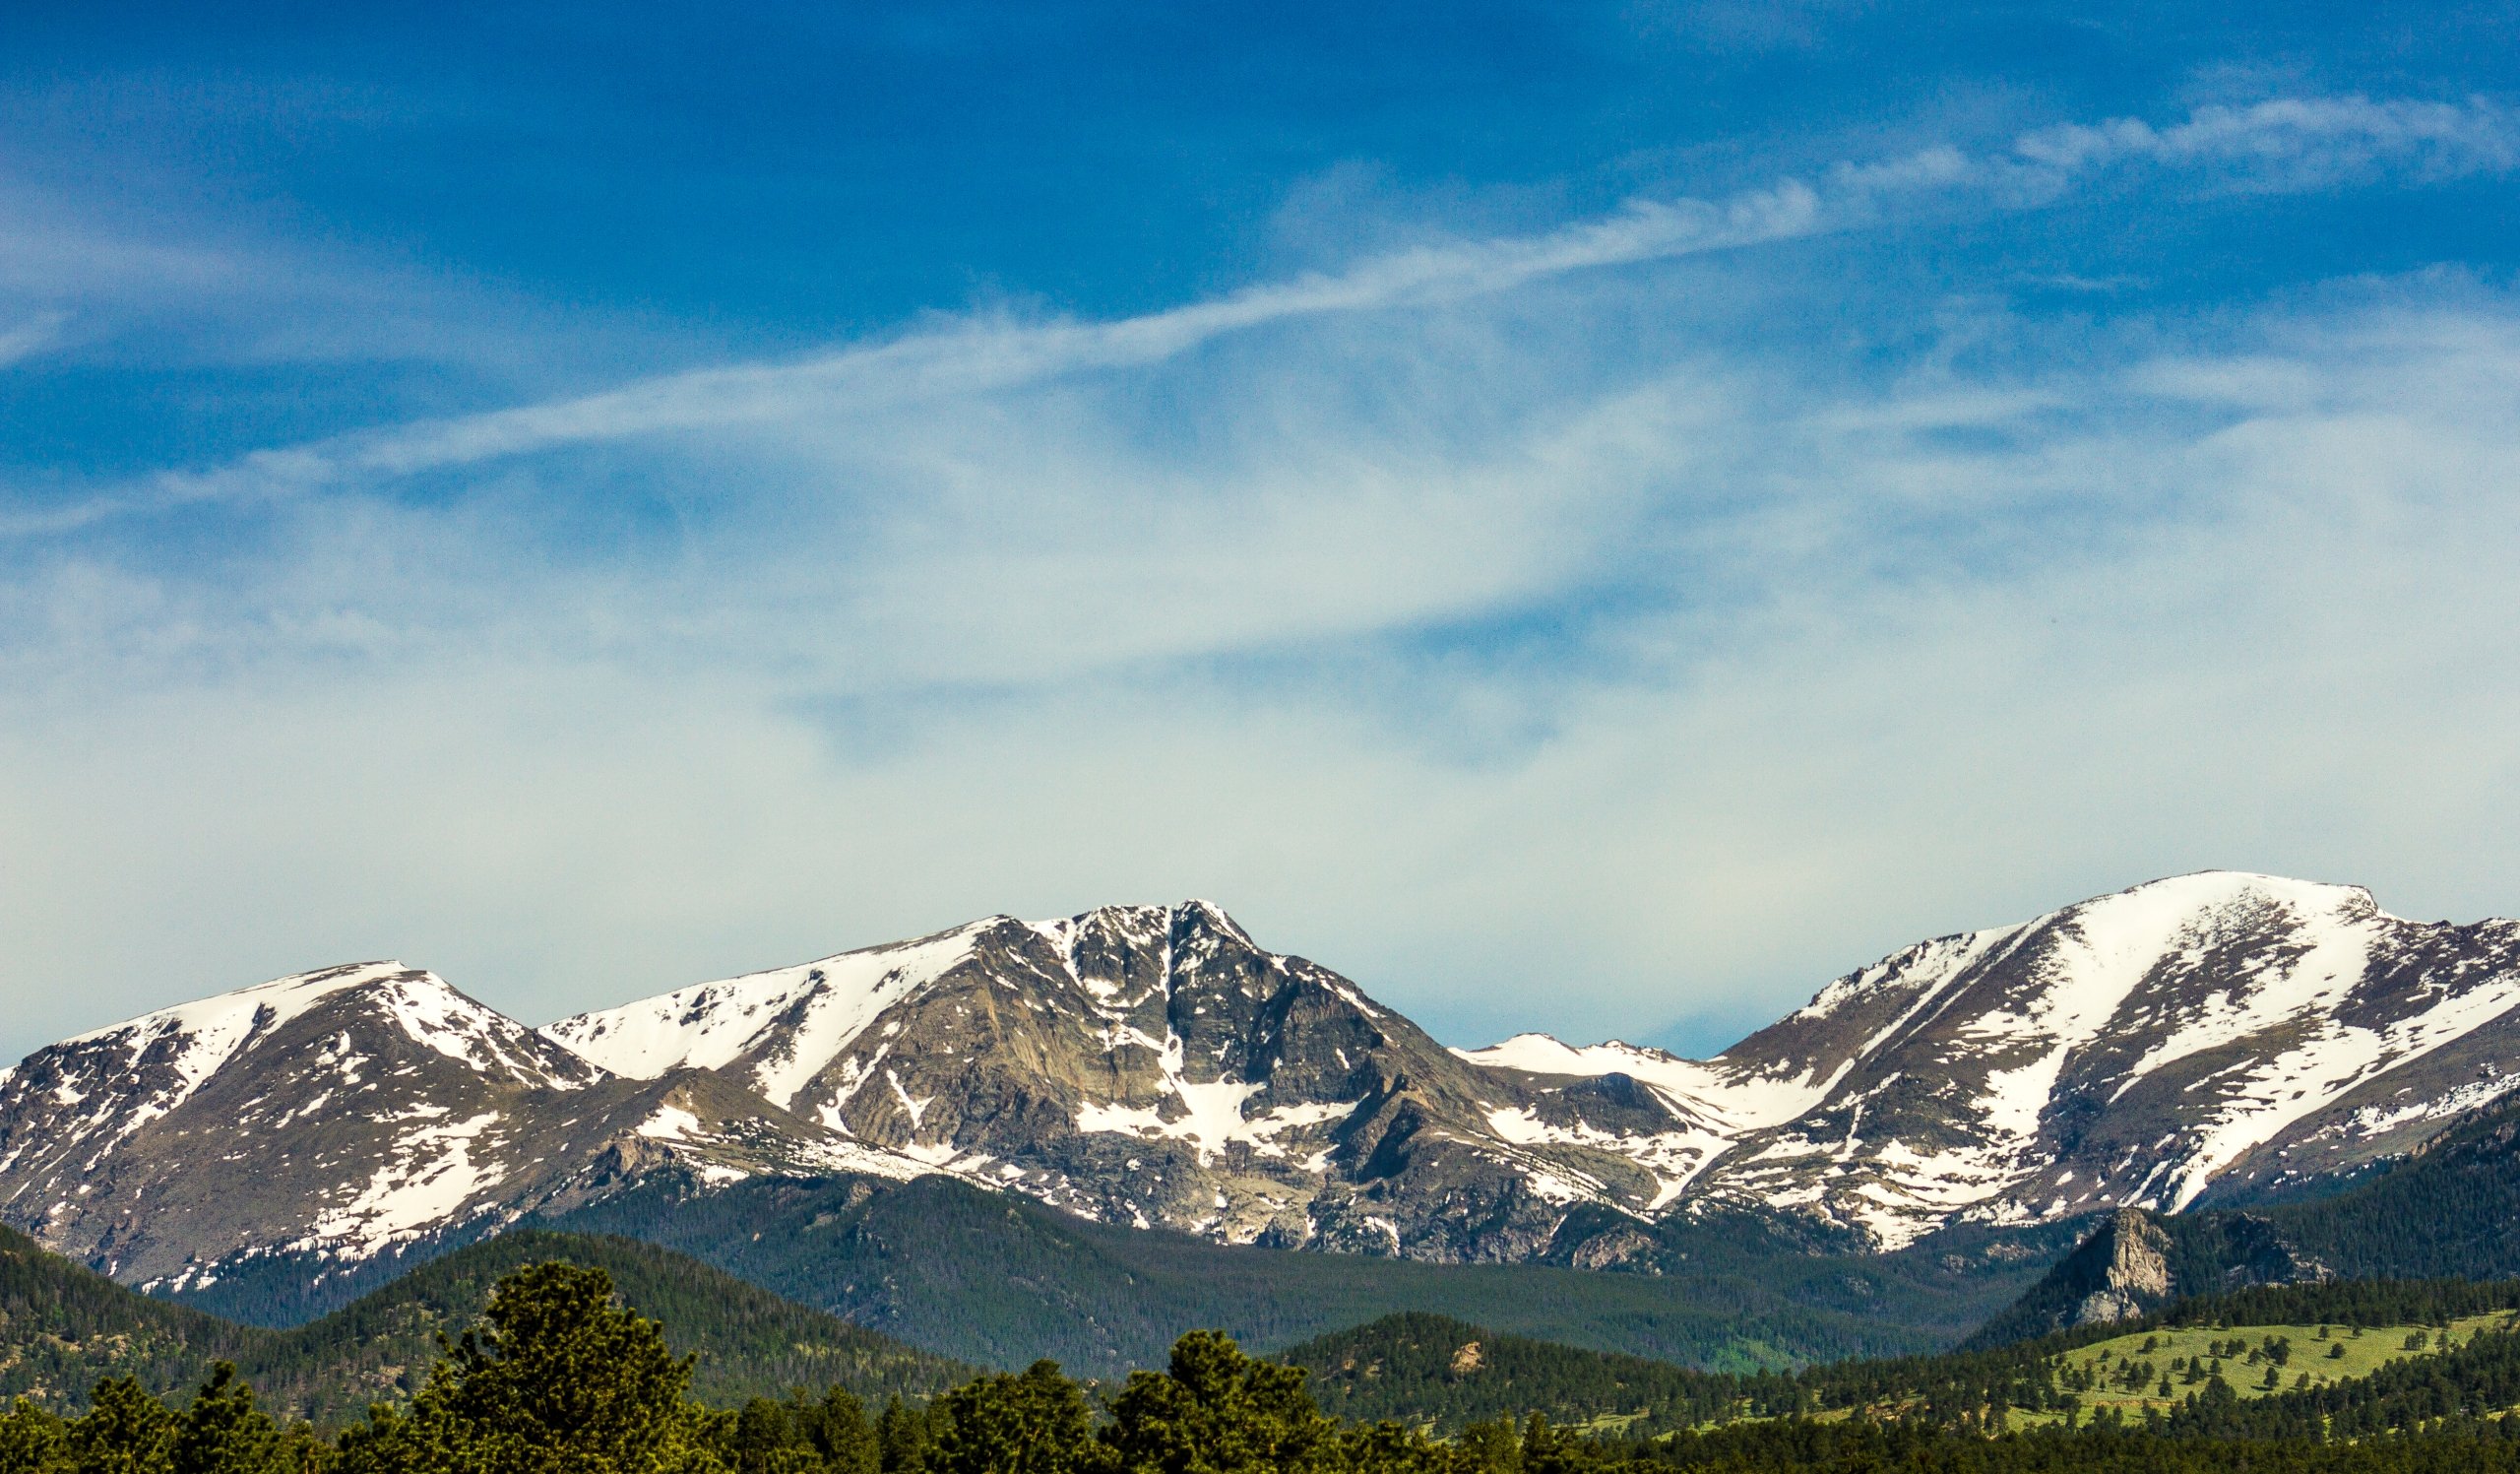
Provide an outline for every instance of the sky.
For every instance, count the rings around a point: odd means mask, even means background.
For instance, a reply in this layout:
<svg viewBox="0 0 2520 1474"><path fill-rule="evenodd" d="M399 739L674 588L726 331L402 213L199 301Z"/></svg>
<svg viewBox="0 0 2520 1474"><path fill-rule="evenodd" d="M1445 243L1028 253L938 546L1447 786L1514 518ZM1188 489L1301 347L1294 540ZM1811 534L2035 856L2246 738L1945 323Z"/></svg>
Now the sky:
<svg viewBox="0 0 2520 1474"><path fill-rule="evenodd" d="M2165 875L2225 866L2367 885L2399 915L2464 921L2520 912L2520 32L2506 4L1552 3L1526 5L8 6L0 26L0 1056L179 1000L339 961L398 956L529 1022L994 915L1212 897L1269 946L1323 961L1460 1046L1530 1029L1711 1053L1877 955Z"/></svg>

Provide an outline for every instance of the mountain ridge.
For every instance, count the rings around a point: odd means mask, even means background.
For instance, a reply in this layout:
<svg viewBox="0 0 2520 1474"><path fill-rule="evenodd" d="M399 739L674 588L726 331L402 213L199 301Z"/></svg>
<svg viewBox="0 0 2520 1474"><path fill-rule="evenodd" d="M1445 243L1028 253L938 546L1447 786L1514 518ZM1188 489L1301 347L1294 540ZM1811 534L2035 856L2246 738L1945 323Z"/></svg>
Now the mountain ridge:
<svg viewBox="0 0 2520 1474"><path fill-rule="evenodd" d="M1108 1224L1171 1228L1224 1243L1467 1262L1545 1262L1653 1271L1669 1251L1657 1224L1756 1213L1883 1251L1955 1224L2050 1224L2130 1205L2173 1210L2239 1196L2319 1190L2413 1150L2520 1084L2520 924L2421 924L2389 916L2365 888L2209 870L2143 884L2020 923L1921 941L1828 983L1805 1005L1706 1061L1615 1042L1573 1047L1542 1034L1452 1050L1319 963L1264 948L1214 902L1105 907L1042 923L997 915L932 934L686 988L528 1029L425 972L383 961L318 970L148 1014L40 1049L0 1076L0 1219L128 1282L187 1292L255 1255L308 1254L346 1264L423 1239L451 1243L604 1199L667 1169L719 1186L766 1175L950 1176Z"/></svg>

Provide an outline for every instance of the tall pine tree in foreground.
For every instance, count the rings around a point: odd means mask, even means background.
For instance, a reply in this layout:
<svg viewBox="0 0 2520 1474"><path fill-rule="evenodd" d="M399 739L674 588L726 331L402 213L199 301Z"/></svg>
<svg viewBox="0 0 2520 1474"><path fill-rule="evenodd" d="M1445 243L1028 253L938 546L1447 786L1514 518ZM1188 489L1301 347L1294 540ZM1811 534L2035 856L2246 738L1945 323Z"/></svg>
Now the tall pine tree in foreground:
<svg viewBox="0 0 2520 1474"><path fill-rule="evenodd" d="M169 1449L169 1474L285 1474L316 1461L311 1441L304 1436L288 1440L268 1413L258 1406L251 1386L242 1379L231 1362L216 1362L211 1378L199 1391L175 1427Z"/></svg>
<svg viewBox="0 0 2520 1474"><path fill-rule="evenodd" d="M1056 1363L1041 1359L1021 1375L984 1377L945 1394L939 1405L939 1430L924 1458L928 1474L1078 1474L1099 1469L1103 1462L1093 1437L1094 1415L1081 1387L1061 1374Z"/></svg>
<svg viewBox="0 0 2520 1474"><path fill-rule="evenodd" d="M730 1442L731 1419L686 1399L692 1364L669 1353L660 1325L614 1304L611 1280L603 1271L555 1262L528 1267L499 1284L484 1314L485 1326L453 1343L406 1413L380 1406L340 1443L340 1474L725 1474L718 1449Z"/></svg>
<svg viewBox="0 0 2520 1474"><path fill-rule="evenodd" d="M1111 1406L1112 1422L1102 1435L1121 1474L1309 1474L1335 1467L1339 1450L1338 1427L1319 1413L1303 1386L1303 1369L1250 1359L1221 1331L1193 1331L1178 1340L1166 1373L1133 1372Z"/></svg>
<svg viewBox="0 0 2520 1474"><path fill-rule="evenodd" d="M165 1474L177 1428L175 1416L131 1378L118 1378L99 1382L92 1393L90 1411L70 1424L65 1442L72 1474Z"/></svg>

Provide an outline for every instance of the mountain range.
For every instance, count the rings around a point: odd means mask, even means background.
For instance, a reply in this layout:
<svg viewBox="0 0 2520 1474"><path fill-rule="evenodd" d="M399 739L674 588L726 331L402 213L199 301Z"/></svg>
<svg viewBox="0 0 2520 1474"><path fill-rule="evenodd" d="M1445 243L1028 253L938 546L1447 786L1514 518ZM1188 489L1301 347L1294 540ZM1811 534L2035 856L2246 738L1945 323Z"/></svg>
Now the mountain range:
<svg viewBox="0 0 2520 1474"><path fill-rule="evenodd" d="M701 1196L750 1183L946 1177L1117 1228L1166 1229L1225 1244L1427 1260L1669 1270L1690 1224L1751 1217L1824 1248L1885 1253L1955 1229L2025 1230L2124 1207L2170 1212L2322 1194L2408 1153L2503 1096L2520 1076L2520 924L2422 924L2389 916L2361 888L2212 871L2154 882L2010 926L1919 942L1826 985L1804 1007L1706 1061L1617 1043L1579 1047L1532 1034L1477 1051L1448 1049L1335 971L1262 946L1213 904L1105 908L1043 924L996 916L930 936L694 987L532 1029L399 962L334 966L164 1010L38 1050L0 1076L0 1220L125 1283L195 1296L270 1260L348 1272L381 1257L592 1209L662 1181Z"/></svg>

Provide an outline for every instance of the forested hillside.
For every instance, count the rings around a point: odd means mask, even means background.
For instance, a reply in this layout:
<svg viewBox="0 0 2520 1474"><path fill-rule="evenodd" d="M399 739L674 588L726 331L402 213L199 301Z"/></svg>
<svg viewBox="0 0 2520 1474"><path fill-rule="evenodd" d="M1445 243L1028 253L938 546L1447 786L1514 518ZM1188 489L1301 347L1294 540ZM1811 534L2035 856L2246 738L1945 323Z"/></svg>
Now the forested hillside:
<svg viewBox="0 0 2520 1474"><path fill-rule="evenodd" d="M26 1395L54 1404L81 1399L96 1380L113 1376L135 1377L154 1388L180 1385L198 1377L213 1358L242 1356L261 1343L258 1333L185 1307L147 1299L47 1250L18 1232L0 1226L0 1401Z"/></svg>
<svg viewBox="0 0 2520 1474"><path fill-rule="evenodd" d="M798 1386L842 1385L864 1397L930 1393L967 1378L975 1369L788 1301L655 1246L620 1239L522 1230L458 1250L308 1325L270 1335L237 1363L276 1404L324 1424L354 1416L377 1398L414 1392L436 1356L438 1335L458 1333L480 1316L498 1280L530 1264L554 1260L606 1271L624 1305L662 1322L674 1353L694 1357L692 1390L703 1402L725 1407Z"/></svg>
<svg viewBox="0 0 2520 1474"><path fill-rule="evenodd" d="M547 1261L506 1275L462 1339L447 1344L413 1393L385 1401L335 1437L270 1417L250 1378L223 1361L172 1407L127 1379L99 1383L92 1409L68 1422L29 1401L0 1416L0 1470L8 1474L457 1474L542 1470L666 1474L2515 1474L2520 1454L2520 1336L2501 1326L2409 1330L2395 1357L2335 1385L2243 1398L2220 1376L2168 1410L2084 1417L2067 1397L2064 1417L2027 1432L2008 1427L2004 1406L1941 1400L1990 1370L2072 1367L2076 1348L2009 1348L1946 1358L1940 1375L1887 1365L1749 1379L1677 1373L1702 1390L1793 1386L1801 1409L1641 1436L1643 1429L1570 1428L1538 1410L1459 1424L1442 1440L1413 1422L1325 1415L1302 1368L1251 1357L1212 1330L1182 1336L1163 1367L1096 1389L1047 1363L961 1381L918 1408L889 1399L878 1414L845 1388L802 1389L720 1411L690 1397L691 1362L674 1356L666 1329L625 1308L603 1270ZM2204 1321L2204 1315L2352 1310L2387 1314L2510 1301L2518 1286L2363 1286L2323 1300L2313 1291L2186 1310L2220 1356L2237 1356L2259 1328ZM1533 1397L1574 1389L1585 1372L1552 1373L1540 1347L1515 1346L1490 1363L1456 1346L1447 1365L1456 1378L1494 1369ZM1354 1347L1391 1365L1455 1333L1425 1319L1371 1329ZM2330 1336L2376 1338L2391 1328L2324 1320ZM2143 1332L2145 1354L2165 1349L2160 1329ZM2280 1370L2279 1336L2256 1337ZM1878 1396L1904 1369L1906 1391Z"/></svg>
<svg viewBox="0 0 2520 1474"><path fill-rule="evenodd" d="M929 1393L969 1376L970 1368L772 1295L672 1252L630 1241L532 1232L507 1235L448 1255L314 1322L284 1332L238 1325L187 1308L143 1297L0 1228L0 1397L27 1396L54 1409L80 1406L100 1379L128 1377L152 1391L171 1391L201 1380L215 1361L233 1361L273 1408L327 1424L357 1416L371 1401L413 1392L437 1355L439 1334L460 1332L480 1314L498 1278L532 1262L560 1260L606 1271L626 1304L667 1322L673 1351L694 1357L693 1390L702 1400L725 1406L796 1386L842 1385L867 1397Z"/></svg>
<svg viewBox="0 0 2520 1474"><path fill-rule="evenodd" d="M785 1296L965 1360L1014 1369L1045 1355L1088 1375L1107 1378L1159 1359L1181 1332L1218 1327L1256 1347L1282 1346L1408 1309L1447 1314L1545 1339L1697 1366L1739 1370L1938 1349L1954 1343L2033 1282L2076 1230L2064 1225L2010 1232L1953 1231L1896 1254L1831 1253L1781 1236L1771 1220L1715 1216L1662 1230L1663 1274L1605 1273L1546 1265L1457 1265L1217 1246L1188 1236L1096 1224L938 1176L898 1184L852 1179L762 1181L700 1193L661 1181L551 1222L556 1227L638 1238L665 1246Z"/></svg>
<svg viewBox="0 0 2520 1474"><path fill-rule="evenodd" d="M1935 1356L1849 1361L1783 1373L1716 1374L1542 1341L1437 1315L1401 1314L1287 1349L1282 1359L1306 1368L1323 1408L1354 1419L1395 1418L1452 1432L1483 1419L1543 1413L1556 1422L1641 1435L1776 1417L1867 1417L1961 1429L2210 1416L2228 1404L2247 1404L2264 1432L2299 1432L2296 1408L2378 1408L2358 1415L2394 1427L2410 1387L2470 1387L2443 1406L2520 1406L2520 1395L2495 1403L2520 1339L2509 1333L2520 1311L2520 1282L2432 1281L2271 1287L2186 1302L2128 1325L2089 1326L2030 1342Z"/></svg>

